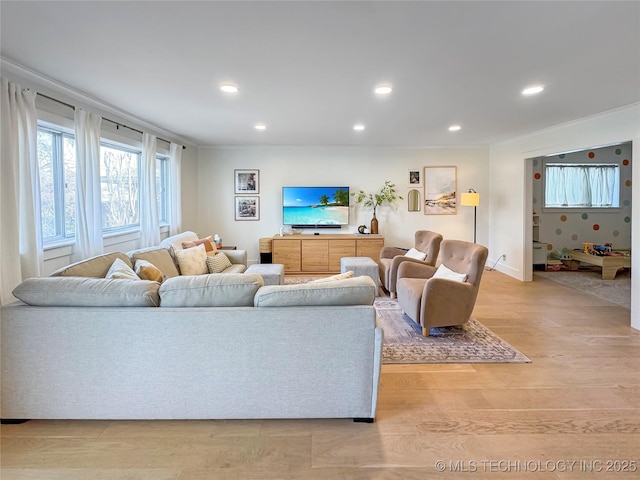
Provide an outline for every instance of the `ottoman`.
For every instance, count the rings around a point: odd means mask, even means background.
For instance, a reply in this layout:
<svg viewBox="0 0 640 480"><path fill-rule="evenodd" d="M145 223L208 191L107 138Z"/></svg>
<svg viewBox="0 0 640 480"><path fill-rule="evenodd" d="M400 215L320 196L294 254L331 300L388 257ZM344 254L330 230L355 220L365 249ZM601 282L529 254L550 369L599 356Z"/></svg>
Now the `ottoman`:
<svg viewBox="0 0 640 480"><path fill-rule="evenodd" d="M264 281L264 285L280 285L284 284L284 264L251 264L244 273L260 274Z"/></svg>
<svg viewBox="0 0 640 480"><path fill-rule="evenodd" d="M341 260L341 273L344 273L348 271L353 271L355 276L360 276L365 275L370 277L376 285L376 296L379 296L379 267L376 261L369 257L343 257Z"/></svg>

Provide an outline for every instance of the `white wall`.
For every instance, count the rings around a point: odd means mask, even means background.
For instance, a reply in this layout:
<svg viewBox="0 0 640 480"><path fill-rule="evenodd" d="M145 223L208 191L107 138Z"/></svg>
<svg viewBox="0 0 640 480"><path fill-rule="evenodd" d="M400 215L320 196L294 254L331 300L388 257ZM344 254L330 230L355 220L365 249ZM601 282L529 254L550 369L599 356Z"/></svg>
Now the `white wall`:
<svg viewBox="0 0 640 480"><path fill-rule="evenodd" d="M632 141L632 163L640 158L640 103L616 110L534 133L506 142L494 145L490 148L490 183L491 195L489 208L490 214L489 223L490 227L489 246L491 251L507 252L507 263L498 266L499 270L521 280L531 280L531 217L532 209L531 162L525 159L556 153L588 148L628 141ZM640 209L632 208L631 251L640 251ZM640 296L632 294L631 325L640 330ZM632 258L632 292L640 283L640 258L635 254ZM634 187L632 195L632 205L640 205L640 189ZM640 168L633 168L633 185L640 185Z"/></svg>
<svg viewBox="0 0 640 480"><path fill-rule="evenodd" d="M458 206L457 215L425 215L421 212L407 212L408 169L421 169L425 166L457 166L457 192L473 188L480 193L481 203L478 209L478 243L488 244L488 148L369 148L347 147L228 147L223 148L200 148L198 162L198 201L189 207L198 211L198 220L194 230L201 234L219 234L224 244L232 244L247 250L250 263L259 261L259 239L277 234L282 224L282 209L281 190L282 186L329 186L334 185L349 186L352 192L361 189L368 191L379 190L387 179L395 183L403 200L398 202L396 207L382 206L378 208L379 233L385 236L385 245L412 246L414 231L421 229L437 231L446 237L473 241L473 208ZM260 169L260 221L235 221L234 208L234 169ZM358 225L371 223L372 209L356 208L352 197L350 226L340 232L355 232ZM335 229L319 233L336 233ZM425 193L420 189L422 201Z"/></svg>

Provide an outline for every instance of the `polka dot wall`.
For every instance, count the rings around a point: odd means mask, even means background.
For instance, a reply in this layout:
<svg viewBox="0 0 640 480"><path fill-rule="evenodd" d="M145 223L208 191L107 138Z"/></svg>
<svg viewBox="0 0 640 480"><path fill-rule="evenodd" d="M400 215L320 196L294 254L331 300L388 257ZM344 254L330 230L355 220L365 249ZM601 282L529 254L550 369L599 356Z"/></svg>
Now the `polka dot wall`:
<svg viewBox="0 0 640 480"><path fill-rule="evenodd" d="M631 242L631 211L632 173L631 142L619 145L592 149L549 157L546 161L560 161L570 163L618 163L620 167L620 208L614 211L610 210L605 212L590 210L582 211L578 210L551 212L543 210L544 192L543 158L533 159L533 211L540 217L539 238L541 242L546 243L549 251L553 250L581 248L584 241L598 244L611 243L614 248L629 249Z"/></svg>

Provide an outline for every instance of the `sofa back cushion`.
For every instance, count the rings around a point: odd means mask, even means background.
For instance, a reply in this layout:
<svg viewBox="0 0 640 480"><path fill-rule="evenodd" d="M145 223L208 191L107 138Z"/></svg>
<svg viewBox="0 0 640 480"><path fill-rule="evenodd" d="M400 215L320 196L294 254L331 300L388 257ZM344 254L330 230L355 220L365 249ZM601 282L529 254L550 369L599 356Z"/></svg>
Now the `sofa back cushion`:
<svg viewBox="0 0 640 480"><path fill-rule="evenodd" d="M230 307L253 306L254 297L259 288L263 286L263 280L261 276L256 274L206 274L194 276L181 276L168 279L161 285L159 291L161 307Z"/></svg>
<svg viewBox="0 0 640 480"><path fill-rule="evenodd" d="M135 266L137 260L144 260L150 263L158 269L168 278L174 277L179 275L179 272L173 259L170 254L168 249L163 247L152 247L143 249L131 251L127 253L130 258L133 265Z"/></svg>
<svg viewBox="0 0 640 480"><path fill-rule="evenodd" d="M89 307L154 307L159 305L159 299L158 290L160 286L157 282L142 280L133 280L59 276L57 277L44 277L27 279L17 286L13 291L14 296L27 304L36 306Z"/></svg>
<svg viewBox="0 0 640 480"><path fill-rule="evenodd" d="M360 276L327 282L287 285L271 285L260 288L254 297L254 306L259 307L306 306L336 306L359 305L373 305L375 298L376 286L373 280L367 276Z"/></svg>
<svg viewBox="0 0 640 480"><path fill-rule="evenodd" d="M50 276L54 277L61 276L89 277L100 278L104 278L116 259L121 259L125 264L131 268L133 267L131 261L127 255L121 252L114 252L96 256L77 262L73 263L55 271Z"/></svg>

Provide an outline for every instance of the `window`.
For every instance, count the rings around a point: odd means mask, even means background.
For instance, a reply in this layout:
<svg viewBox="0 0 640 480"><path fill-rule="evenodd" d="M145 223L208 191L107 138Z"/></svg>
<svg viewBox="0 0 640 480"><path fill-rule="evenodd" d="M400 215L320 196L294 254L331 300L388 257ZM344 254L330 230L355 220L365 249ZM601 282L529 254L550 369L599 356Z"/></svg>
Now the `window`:
<svg viewBox="0 0 640 480"><path fill-rule="evenodd" d="M76 192L76 174L75 141L74 134L59 127L41 123L38 128L37 149L39 167L43 241L46 246L75 238ZM110 233L139 227L139 174L141 150L136 148L102 141L100 152L100 174L103 232ZM158 154L156 170L157 205L161 223L168 223L168 200L169 158Z"/></svg>
<svg viewBox="0 0 640 480"><path fill-rule="evenodd" d="M545 166L545 208L618 208L620 195L620 166L616 163L584 164L560 163L547 162Z"/></svg>
<svg viewBox="0 0 640 480"><path fill-rule="evenodd" d="M43 239L45 243L58 242L75 236L75 140L71 134L42 127L37 130L37 149L40 179L41 208Z"/></svg>
<svg viewBox="0 0 640 480"><path fill-rule="evenodd" d="M139 191L138 175L140 160L140 152L113 145L101 144L100 153L100 173L102 213L102 220L103 230L111 231L115 229L130 228L139 225L138 207L139 203L138 191Z"/></svg>

